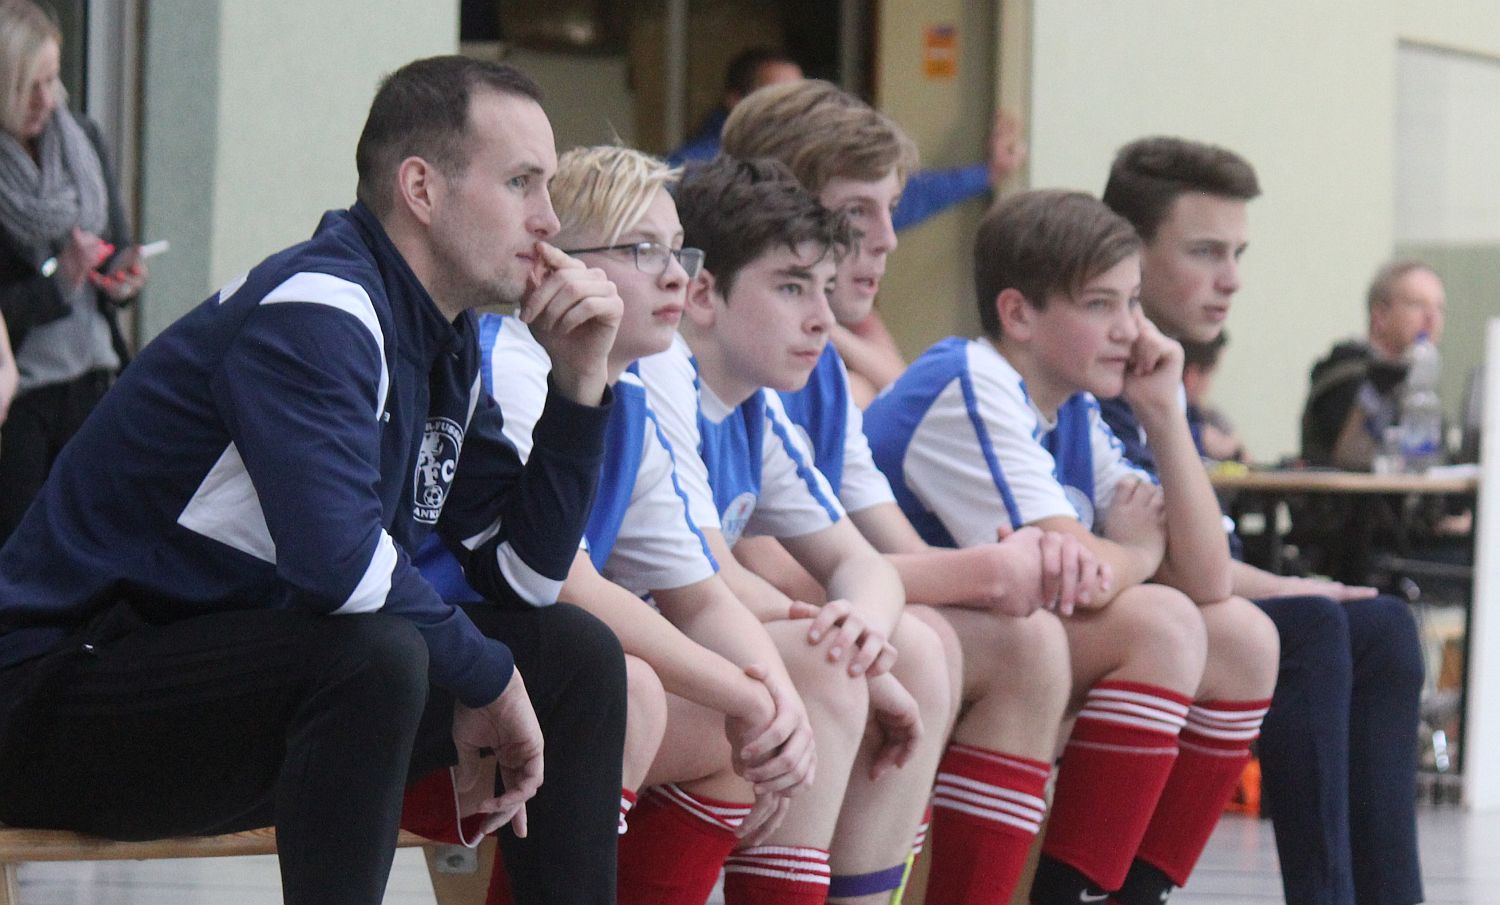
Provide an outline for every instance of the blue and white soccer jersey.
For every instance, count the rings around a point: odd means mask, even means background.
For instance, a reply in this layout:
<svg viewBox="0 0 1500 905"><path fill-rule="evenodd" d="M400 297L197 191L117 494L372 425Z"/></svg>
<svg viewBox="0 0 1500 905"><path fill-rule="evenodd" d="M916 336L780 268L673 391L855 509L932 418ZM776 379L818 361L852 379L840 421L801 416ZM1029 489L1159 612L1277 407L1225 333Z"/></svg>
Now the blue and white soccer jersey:
<svg viewBox="0 0 1500 905"><path fill-rule="evenodd" d="M876 466L863 427L863 413L854 402L844 362L833 345L827 344L804 389L779 394L786 413L799 428L804 440L812 450L817 468L827 479L846 511L858 512L878 504L893 502L894 498L889 482Z"/></svg>
<svg viewBox="0 0 1500 905"><path fill-rule="evenodd" d="M696 363L685 341L678 336L669 350L642 360L636 365L669 443L675 451L680 482L690 501L692 518L702 528L719 528L730 547L743 535L801 536L824 529L842 519L844 512L827 480L814 465L812 455L775 393L762 388L738 406L729 407L699 380Z"/></svg>
<svg viewBox="0 0 1500 905"><path fill-rule="evenodd" d="M1001 524L1015 528L1057 515L1074 518L1099 533L1120 482L1128 477L1151 481L1150 475L1132 465L1100 416L1097 401L1088 393L1077 393L1060 407L1055 422L1048 422L1031 402L1021 375L987 341L948 338L930 348L866 410L865 425L876 463L890 480L898 503L928 543L950 546L970 546L995 540Z"/></svg>
<svg viewBox="0 0 1500 905"><path fill-rule="evenodd" d="M605 437L605 456L597 492L581 546L587 550L596 569L607 578L637 594L686 586L715 575L717 567L703 536L689 516L687 498L678 486L673 455L648 405L645 389L636 375L627 371L614 386L615 406L611 412ZM481 376L485 387L499 405L503 418L503 433L525 460L532 448L532 432L546 398L550 358L523 323L513 317L486 314L480 318ZM447 598L465 602L476 599L458 580L462 577L445 558L446 550L426 548L417 563Z"/></svg>

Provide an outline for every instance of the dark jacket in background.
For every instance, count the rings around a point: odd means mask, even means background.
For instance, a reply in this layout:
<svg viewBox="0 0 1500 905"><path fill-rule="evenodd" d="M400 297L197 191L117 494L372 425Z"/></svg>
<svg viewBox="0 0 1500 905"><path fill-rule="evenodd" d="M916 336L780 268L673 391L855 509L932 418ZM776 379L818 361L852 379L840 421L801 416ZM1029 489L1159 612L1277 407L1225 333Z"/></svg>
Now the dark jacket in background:
<svg viewBox="0 0 1500 905"><path fill-rule="evenodd" d="M1352 409L1359 403L1362 387L1369 384L1370 404L1379 406L1380 412L1370 413L1371 422L1367 427L1378 444L1384 426L1395 423L1399 413L1398 389L1408 373L1405 362L1389 362L1377 359L1368 344L1360 341L1347 341L1335 345L1331 351L1314 365L1310 373L1310 388L1301 421L1301 458L1314 465L1332 465L1334 448Z"/></svg>

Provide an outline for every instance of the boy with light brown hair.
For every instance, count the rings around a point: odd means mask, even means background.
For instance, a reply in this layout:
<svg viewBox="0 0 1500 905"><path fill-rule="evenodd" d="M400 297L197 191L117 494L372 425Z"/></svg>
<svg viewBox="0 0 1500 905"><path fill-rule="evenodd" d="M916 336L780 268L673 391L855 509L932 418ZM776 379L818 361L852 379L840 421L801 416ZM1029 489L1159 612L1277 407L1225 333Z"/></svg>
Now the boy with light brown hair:
<svg viewBox="0 0 1500 905"><path fill-rule="evenodd" d="M1037 905L1105 901L1128 905L1156 905L1186 879L1236 782L1260 723L1276 674L1276 634L1269 620L1246 601L1229 596L1228 554L1213 497L1179 403L1182 348L1157 332L1139 312L1140 241L1129 224L1083 193L1032 191L1003 200L982 222L975 244L975 281L983 338L948 338L928 350L867 412L867 428L877 462L892 480L898 502L931 542L963 547L983 541L998 523L1066 532L1112 568L1116 586L1063 618L1077 719L1062 759L1049 827L1030 900ZM1125 394L1140 413L1160 466L1160 485L1130 463L1100 416L1097 399Z"/></svg>

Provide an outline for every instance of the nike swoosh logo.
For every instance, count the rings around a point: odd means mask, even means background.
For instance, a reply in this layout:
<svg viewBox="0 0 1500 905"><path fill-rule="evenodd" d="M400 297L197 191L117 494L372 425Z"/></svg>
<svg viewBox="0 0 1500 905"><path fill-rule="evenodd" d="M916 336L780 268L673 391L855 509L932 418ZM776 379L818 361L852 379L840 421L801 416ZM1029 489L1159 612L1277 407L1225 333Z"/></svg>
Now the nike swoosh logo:
<svg viewBox="0 0 1500 905"><path fill-rule="evenodd" d="M1084 891L1079 893L1079 903L1085 903L1100 902L1104 901L1109 897L1109 893L1103 893L1096 895Z"/></svg>

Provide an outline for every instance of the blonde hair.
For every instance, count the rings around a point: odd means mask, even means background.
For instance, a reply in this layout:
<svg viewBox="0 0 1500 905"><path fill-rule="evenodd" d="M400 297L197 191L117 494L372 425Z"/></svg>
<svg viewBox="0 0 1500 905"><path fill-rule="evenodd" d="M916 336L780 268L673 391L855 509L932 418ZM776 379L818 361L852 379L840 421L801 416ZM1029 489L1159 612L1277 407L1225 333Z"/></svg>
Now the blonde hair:
<svg viewBox="0 0 1500 905"><path fill-rule="evenodd" d="M833 177L875 182L894 170L902 183L918 163L917 146L893 119L827 81L805 80L773 85L756 90L733 108L722 132L722 151L739 159L774 158L788 165L806 190L817 196Z"/></svg>
<svg viewBox="0 0 1500 905"><path fill-rule="evenodd" d="M603 238L602 245L615 244L622 233L640 221L659 190L677 181L681 171L652 156L633 149L616 146L595 146L570 149L559 158L558 169L550 185L553 204L560 222L558 240L564 243L575 240L582 231L597 231Z"/></svg>
<svg viewBox="0 0 1500 905"><path fill-rule="evenodd" d="M50 40L60 46L62 37L57 25L47 12L29 0L0 0L0 127L13 134L20 130L26 111L25 89L35 70L38 56L45 43ZM67 97L58 85L58 105L64 104Z"/></svg>

